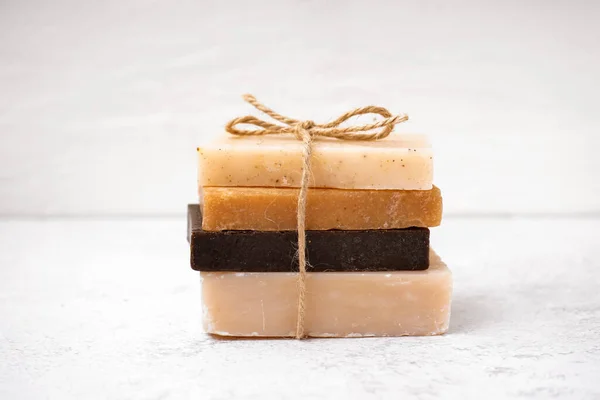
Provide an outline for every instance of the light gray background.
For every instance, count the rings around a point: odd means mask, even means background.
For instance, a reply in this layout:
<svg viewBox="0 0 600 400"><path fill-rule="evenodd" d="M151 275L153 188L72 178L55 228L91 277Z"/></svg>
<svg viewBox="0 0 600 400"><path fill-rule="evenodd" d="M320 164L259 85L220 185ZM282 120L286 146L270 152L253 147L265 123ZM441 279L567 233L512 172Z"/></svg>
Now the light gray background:
<svg viewBox="0 0 600 400"><path fill-rule="evenodd" d="M600 399L600 217L600 129L600 2L596 1L195 1L88 1L0 0L0 399L208 399L507 399ZM432 230L432 245L453 270L455 286L449 334L440 337L327 340L217 340L202 333L198 275L189 269L189 248L185 240L185 204L196 200L196 145L203 139L222 134L226 120L251 111L238 96L248 91L286 115L320 121L369 103L410 114L411 120L397 130L430 134L436 151L435 183L443 189L445 211L443 225Z"/></svg>
<svg viewBox="0 0 600 400"><path fill-rule="evenodd" d="M437 151L435 181L443 190L447 214L591 213L600 211L600 179L598 90L600 86L600 2L590 1L229 1L1 1L0 10L0 215L183 215L186 202L195 201L195 148L202 136L223 134L225 121L250 111L239 96L248 91L280 112L301 118L326 121L353 107L374 104L410 114L411 121L396 128L401 132L429 133Z"/></svg>

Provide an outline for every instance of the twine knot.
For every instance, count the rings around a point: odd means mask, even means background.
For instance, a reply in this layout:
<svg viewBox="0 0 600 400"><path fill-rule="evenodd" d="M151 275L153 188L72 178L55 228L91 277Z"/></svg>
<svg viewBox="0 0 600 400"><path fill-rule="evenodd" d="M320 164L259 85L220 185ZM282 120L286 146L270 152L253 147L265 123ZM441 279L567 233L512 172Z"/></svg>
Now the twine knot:
<svg viewBox="0 0 600 400"><path fill-rule="evenodd" d="M294 125L294 133L297 139L301 141L306 142L312 138L312 134L311 129L317 125L313 122L315 121L307 120L302 122L301 122Z"/></svg>
<svg viewBox="0 0 600 400"><path fill-rule="evenodd" d="M311 120L307 120L305 121L304 121L299 124L298 125L304 129L309 130L316 126L315 122Z"/></svg>
<svg viewBox="0 0 600 400"><path fill-rule="evenodd" d="M228 133L242 136L280 134L294 134L298 140L303 142L302 154L303 162L302 175L297 207L298 257L298 299L297 320L295 338L300 339L305 338L305 325L306 271L308 263L306 259L306 241L305 220L307 192L309 184L311 156L312 152L312 139L317 136L328 137L343 140L360 140L369 141L382 139L388 136L393 130L395 125L408 120L408 116L404 114L394 116L385 108L374 106L369 106L355 109L342 115L333 121L325 124L317 124L313 121L309 120L302 121L284 116L259 103L254 96L247 94L242 97L247 102L283 125L271 123L252 116L245 116L236 118L228 122L225 128ZM369 124L344 127L340 125L352 117L365 114L377 114L384 118L380 121ZM261 129L240 129L235 126L242 124L253 125Z"/></svg>

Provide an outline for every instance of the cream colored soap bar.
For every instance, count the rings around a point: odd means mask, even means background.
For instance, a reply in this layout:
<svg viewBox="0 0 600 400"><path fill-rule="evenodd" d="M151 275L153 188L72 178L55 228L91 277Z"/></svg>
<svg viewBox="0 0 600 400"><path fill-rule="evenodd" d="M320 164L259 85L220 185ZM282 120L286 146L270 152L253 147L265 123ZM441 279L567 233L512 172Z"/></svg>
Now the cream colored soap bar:
<svg viewBox="0 0 600 400"><path fill-rule="evenodd" d="M351 189L373 189L428 190L432 188L433 170L432 149L426 137L422 135L393 134L381 141L343 141L326 138L319 138L314 141L313 149L310 186L317 187ZM199 163L199 186L212 186L245 187L252 186L275 187L300 187L302 164L301 148L303 144L291 135L255 136L243 136L225 135L218 141L198 147Z"/></svg>
<svg viewBox="0 0 600 400"><path fill-rule="evenodd" d="M452 288L451 272L435 253L431 252L431 264L429 270L421 271L349 273L342 272L324 273L309 273L307 281L306 333L312 337L352 337L375 336L436 335L445 333L448 329ZM297 273L259 273L201 272L204 327L208 333L226 336L292 337L295 333L297 302Z"/></svg>

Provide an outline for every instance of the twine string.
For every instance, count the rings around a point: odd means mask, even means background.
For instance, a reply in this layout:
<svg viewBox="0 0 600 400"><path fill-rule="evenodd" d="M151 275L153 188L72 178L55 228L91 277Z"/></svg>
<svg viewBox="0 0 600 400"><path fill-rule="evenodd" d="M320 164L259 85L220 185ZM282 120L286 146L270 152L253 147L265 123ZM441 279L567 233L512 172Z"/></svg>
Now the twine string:
<svg viewBox="0 0 600 400"><path fill-rule="evenodd" d="M408 116L404 114L394 116L385 108L374 106L368 106L355 109L345 113L333 121L323 124L317 124L311 120L302 121L284 116L267 107L250 94L246 94L242 98L257 109L282 124L268 122L253 116L244 116L233 119L226 124L225 128L228 133L241 136L250 136L280 134L292 134L303 143L302 150L302 158L303 162L301 182L297 205L298 263L298 299L296 331L295 336L297 340L305 337L306 291L307 260L306 255L306 231L305 227L307 195L311 170L311 161L313 138L318 137L327 137L341 140L362 141L371 141L386 138L393 130L395 125L408 120ZM345 126L339 126L353 117L367 114L377 114L384 118L371 124ZM253 125L259 129L246 129L238 128L237 125Z"/></svg>

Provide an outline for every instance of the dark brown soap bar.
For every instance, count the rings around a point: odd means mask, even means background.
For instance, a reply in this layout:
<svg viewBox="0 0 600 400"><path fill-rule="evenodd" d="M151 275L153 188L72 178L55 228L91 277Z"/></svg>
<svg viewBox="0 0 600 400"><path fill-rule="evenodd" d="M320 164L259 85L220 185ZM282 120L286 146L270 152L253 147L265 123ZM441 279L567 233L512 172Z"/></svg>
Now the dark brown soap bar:
<svg viewBox="0 0 600 400"><path fill-rule="evenodd" d="M307 231L307 254L309 265L306 270L313 272L356 271L383 271L426 270L429 265L429 228L408 228L406 229L374 230L353 230ZM193 270L204 271L275 272L290 272L297 271L297 232L291 231L222 231L214 232L202 230L202 217L199 205L188 205L188 238L191 249L191 266Z"/></svg>

